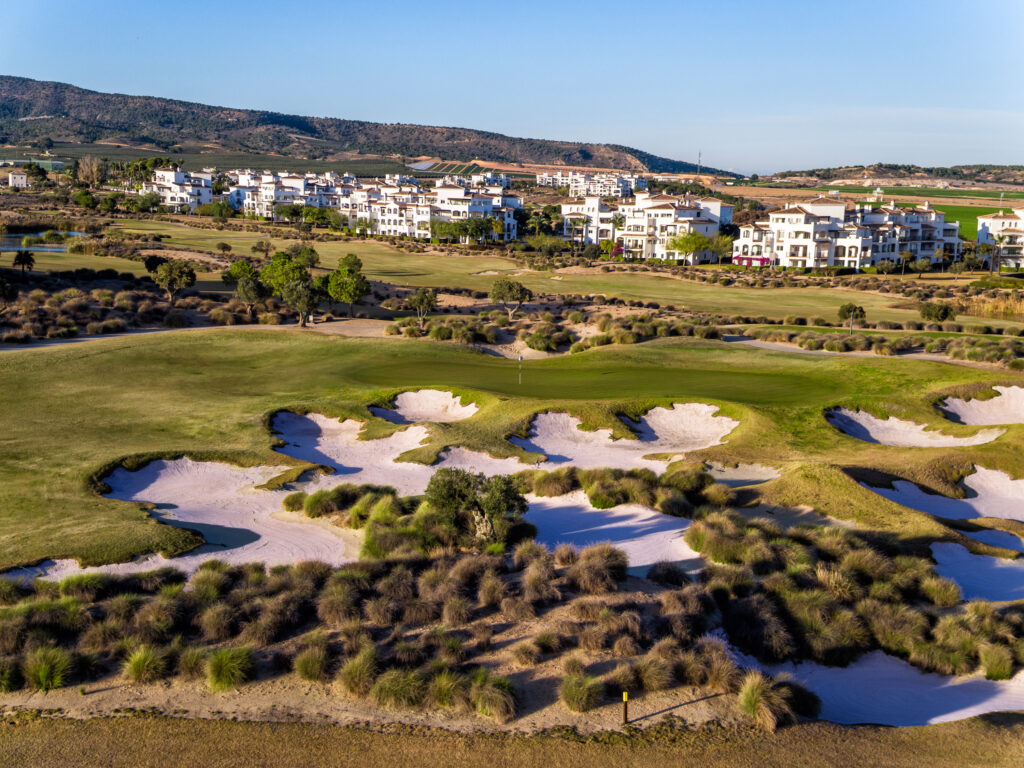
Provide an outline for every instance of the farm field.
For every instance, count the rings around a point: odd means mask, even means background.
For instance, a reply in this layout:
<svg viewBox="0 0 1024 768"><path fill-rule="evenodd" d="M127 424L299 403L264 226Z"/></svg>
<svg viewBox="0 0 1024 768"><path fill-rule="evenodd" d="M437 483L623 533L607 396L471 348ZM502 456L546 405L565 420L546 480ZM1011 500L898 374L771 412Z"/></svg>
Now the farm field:
<svg viewBox="0 0 1024 768"><path fill-rule="evenodd" d="M178 552L194 543L183 529L154 524L136 505L98 497L86 486L86 478L125 457L189 456L230 460L244 465L296 463L271 450L265 417L279 408L369 419L366 405L384 402L398 390L434 387L473 394L483 417L436 427L414 458L430 462L445 445L459 445L501 456L526 456L505 437L525 433L531 415L540 410L567 410L592 427L610 426L619 437L627 434L615 413L637 414L654 405L693 399L721 404L724 414L742 422L727 444L698 454L722 461L766 462L796 469L765 487L764 493L782 503L812 503L822 511L863 520L908 535L948 536L945 526L891 504L860 487L838 467L866 466L949 491L949 466L963 466L963 453L921 448L908 460L906 452L845 438L823 420L822 410L839 404L942 426L948 434L971 434L975 429L945 422L930 404L942 392L983 389L986 382L1021 383L1023 375L899 359L814 357L692 339L664 340L627 347L604 347L576 355L529 362L519 383L516 363L448 343L331 337L285 328L242 327L121 337L46 349L11 351L0 354L0 397L6 413L0 465L0 568L52 557L78 558L87 563L118 561L146 551ZM1019 449L1024 427L1012 427L1004 439L973 448L970 455L992 467L1024 475L1024 456Z"/></svg>
<svg viewBox="0 0 1024 768"><path fill-rule="evenodd" d="M894 768L983 766L994 768L1019 765L1024 759L1024 723L1020 714L1001 714L918 728L846 727L825 723L800 724L769 735L750 728L655 729L649 732L609 733L587 738L564 734L518 735L457 734L448 731L408 728L384 731L295 723L234 722L227 720L189 720L151 716L102 718L80 721L42 717L25 717L0 723L0 766L18 766L48 763L66 766L142 766L215 764L226 768L287 765L300 753L304 766L416 768L433 763L489 765L498 768L565 768L586 765L595 768L639 768L652 765L697 766L704 768L809 768L815 766L884 765Z"/></svg>

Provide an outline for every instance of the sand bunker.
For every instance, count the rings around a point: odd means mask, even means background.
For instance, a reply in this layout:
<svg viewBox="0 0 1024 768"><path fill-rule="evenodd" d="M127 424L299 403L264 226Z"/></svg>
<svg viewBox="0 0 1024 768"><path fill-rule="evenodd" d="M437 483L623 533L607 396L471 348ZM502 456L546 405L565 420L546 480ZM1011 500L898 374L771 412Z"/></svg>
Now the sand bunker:
<svg viewBox="0 0 1024 768"><path fill-rule="evenodd" d="M955 499L942 495L926 493L915 484L902 480L894 481L892 489L864 485L870 490L901 505L947 519L970 519L980 517L992 517L1024 521L1024 479L1014 480L1006 473L975 466L975 472L964 479L963 485L967 492L967 498Z"/></svg>
<svg viewBox="0 0 1024 768"><path fill-rule="evenodd" d="M738 464L735 468L711 463L706 465L707 473L717 482L735 488L759 484L778 478L782 474L776 469L762 464Z"/></svg>
<svg viewBox="0 0 1024 768"><path fill-rule="evenodd" d="M774 674L786 672L822 699L821 718L843 724L871 723L892 726L916 726L962 719L995 711L1016 711L1024 707L1024 670L1019 671L1011 680L989 681L977 676L965 679L923 672L902 660L875 650L845 668L827 667L811 662L764 665L742 654L736 653L737 660L744 666L758 667Z"/></svg>
<svg viewBox="0 0 1024 768"><path fill-rule="evenodd" d="M866 442L902 447L951 447L976 445L991 442L1004 433L1004 430L983 430L972 436L962 437L951 436L932 430L926 430L926 426L893 417L883 420L863 411L853 411L843 408L829 410L825 415L830 424L847 435Z"/></svg>
<svg viewBox="0 0 1024 768"><path fill-rule="evenodd" d="M472 417L479 409L473 402L463 405L460 399L453 396L451 392L429 389L400 393L395 399L393 409L371 407L370 411L375 415L395 424L411 424L419 422L429 422L442 423L462 420Z"/></svg>
<svg viewBox="0 0 1024 768"><path fill-rule="evenodd" d="M1024 541L1018 536L1008 532L996 529L985 529L973 532L961 531L965 536L990 545L1013 550L1020 552L1024 552Z"/></svg>
<svg viewBox="0 0 1024 768"><path fill-rule="evenodd" d="M359 551L358 538L352 531L319 525L298 515L290 516L282 512L282 500L287 491L258 490L254 488L279 472L285 467L244 468L213 462L197 462L183 458L172 461L154 461L134 473L119 468L105 479L111 489L108 498L151 503L157 506L152 515L169 524L196 530L205 538L205 544L179 557L168 559L156 554L128 562L83 569L73 560L51 561L39 567L6 573L10 577L42 575L54 579L78 572L133 573L170 565L186 572L194 572L204 560L215 558L231 563L262 562L269 566L317 559L337 566L356 559Z"/></svg>
<svg viewBox="0 0 1024 768"><path fill-rule="evenodd" d="M533 421L530 439L510 438L512 442L528 451L544 454L548 459L538 468L551 469L567 465L583 468L649 469L663 473L668 461L643 458L653 454L669 454L674 456L720 444L740 423L730 418L716 415L718 407L700 403L674 404L671 409L660 407L652 409L638 422L623 420L638 435L638 439L612 439L610 429L601 429L589 432L580 429L580 420L566 413L546 413L537 415Z"/></svg>
<svg viewBox="0 0 1024 768"><path fill-rule="evenodd" d="M942 404L942 408L953 421L969 425L990 425L1024 423L1024 387L1016 386L994 386L993 389L1001 394L989 399L977 399L965 400L957 398L948 398Z"/></svg>
<svg viewBox="0 0 1024 768"><path fill-rule="evenodd" d="M689 570L699 570L704 564L699 555L687 545L682 538L691 521L665 515L644 506L628 504L608 509L594 509L583 490L557 497L527 496L530 506L524 518L538 528L537 540L552 549L560 544L567 543L580 548L600 542L611 542L626 553L632 570L645 573L649 566L659 561L677 562Z"/></svg>
<svg viewBox="0 0 1024 768"><path fill-rule="evenodd" d="M965 600L1009 601L1024 599L1024 559L1011 560L990 556L974 554L961 545L947 542L931 544L932 555L936 562L935 570L939 575L954 581L960 586Z"/></svg>

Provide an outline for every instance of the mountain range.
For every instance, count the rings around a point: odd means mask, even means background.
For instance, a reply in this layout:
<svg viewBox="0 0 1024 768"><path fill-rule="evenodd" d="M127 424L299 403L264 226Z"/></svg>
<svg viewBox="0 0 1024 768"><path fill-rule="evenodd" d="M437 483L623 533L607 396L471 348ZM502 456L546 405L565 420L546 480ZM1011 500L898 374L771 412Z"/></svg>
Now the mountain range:
<svg viewBox="0 0 1024 768"><path fill-rule="evenodd" d="M600 143L582 143L515 137L467 128L378 123L337 118L306 116L214 106L157 97L102 93L63 83L0 75L0 144L24 145L46 139L79 144L115 143L146 150L270 154L314 160L344 159L355 154L404 157L437 157L446 160L595 167L637 171L684 173L698 169L693 163L661 157L631 147ZM736 176L713 168L702 168L704 172Z"/></svg>

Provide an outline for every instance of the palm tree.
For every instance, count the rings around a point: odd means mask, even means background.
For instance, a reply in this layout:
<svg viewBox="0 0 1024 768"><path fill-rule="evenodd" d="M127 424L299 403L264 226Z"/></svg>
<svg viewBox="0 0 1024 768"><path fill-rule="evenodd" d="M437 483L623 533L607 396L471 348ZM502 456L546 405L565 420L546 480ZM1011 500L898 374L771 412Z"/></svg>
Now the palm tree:
<svg viewBox="0 0 1024 768"><path fill-rule="evenodd" d="M1001 248L1007 237L1003 234L994 234L992 237L994 246L992 259L990 259L990 273L994 272L998 274L1000 270L1000 266Z"/></svg>
<svg viewBox="0 0 1024 768"><path fill-rule="evenodd" d="M35 262L34 256L32 254L30 250L17 250L13 260L13 267L20 267L23 273L34 268Z"/></svg>
<svg viewBox="0 0 1024 768"><path fill-rule="evenodd" d="M614 248L616 243L616 230L625 224L625 217L622 215L617 213L612 216L610 220L611 228L612 251L614 252Z"/></svg>

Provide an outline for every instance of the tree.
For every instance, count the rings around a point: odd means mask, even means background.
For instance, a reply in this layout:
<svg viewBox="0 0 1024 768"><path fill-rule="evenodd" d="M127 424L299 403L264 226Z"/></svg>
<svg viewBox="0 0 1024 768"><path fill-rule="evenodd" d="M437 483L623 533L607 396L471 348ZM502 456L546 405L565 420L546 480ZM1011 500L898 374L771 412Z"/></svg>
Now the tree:
<svg viewBox="0 0 1024 768"><path fill-rule="evenodd" d="M255 244L251 248L251 252L258 254L262 254L264 258L267 258L273 249L273 246L271 242L266 240L257 240Z"/></svg>
<svg viewBox="0 0 1024 768"><path fill-rule="evenodd" d="M894 262L886 259L878 262L876 266L876 271L881 274L889 274L895 271L896 266Z"/></svg>
<svg viewBox="0 0 1024 768"><path fill-rule="evenodd" d="M187 262L179 260L172 260L164 263L158 267L154 276L154 282L167 292L169 302L174 300L176 293L182 290L193 286L196 281L196 275L194 270Z"/></svg>
<svg viewBox="0 0 1024 768"><path fill-rule="evenodd" d="M231 253L232 249L232 244L222 241L217 243L215 247L223 254Z"/></svg>
<svg viewBox="0 0 1024 768"><path fill-rule="evenodd" d="M901 265L901 275L905 275L906 267L908 263L913 257L913 253L906 250L904 250L899 253Z"/></svg>
<svg viewBox="0 0 1024 768"><path fill-rule="evenodd" d="M369 218L361 217L355 221L355 227L358 233L364 236L373 231L376 227L376 221Z"/></svg>
<svg viewBox="0 0 1024 768"><path fill-rule="evenodd" d="M838 317L840 321L844 321L849 320L850 332L852 336L853 330L854 322L863 321L866 317L866 313L863 307L855 304L851 302L841 305L838 311Z"/></svg>
<svg viewBox="0 0 1024 768"><path fill-rule="evenodd" d="M932 263L931 258L922 256L913 261L913 269L917 272L919 276L923 276L924 271L930 271Z"/></svg>
<svg viewBox="0 0 1024 768"><path fill-rule="evenodd" d="M255 305L265 297L265 288L255 277L245 276L239 279L236 284L234 294L236 299L245 305L249 318L253 319Z"/></svg>
<svg viewBox="0 0 1024 768"><path fill-rule="evenodd" d="M227 285L236 285L243 278L259 281L259 273L253 265L246 261L242 260L238 260L231 263L228 269L221 272L221 279Z"/></svg>
<svg viewBox="0 0 1024 768"><path fill-rule="evenodd" d="M35 260L31 251L27 250L17 250L13 259L13 266L17 268L21 268L23 275L26 271L34 269L35 264Z"/></svg>
<svg viewBox="0 0 1024 768"><path fill-rule="evenodd" d="M426 315L436 309L437 305L437 296L435 291L421 286L407 301L408 306L416 312L419 326L422 330Z"/></svg>
<svg viewBox="0 0 1024 768"><path fill-rule="evenodd" d="M287 251L292 257L294 262L304 267L309 268L317 266L320 261L319 255L315 249L308 245L297 244L290 245Z"/></svg>
<svg viewBox="0 0 1024 768"><path fill-rule="evenodd" d="M135 202L135 210L143 213L155 211L161 203L161 199L159 194L155 192L150 192L139 196Z"/></svg>
<svg viewBox="0 0 1024 768"><path fill-rule="evenodd" d="M491 301L500 303L508 313L510 322L514 319L515 314L525 301L529 301L533 296L532 291L520 282L505 278L501 278L493 282L490 292Z"/></svg>
<svg viewBox="0 0 1024 768"><path fill-rule="evenodd" d="M98 203L98 209L104 213L113 213L117 211L119 203L124 196L120 193L114 193L100 199Z"/></svg>
<svg viewBox="0 0 1024 768"><path fill-rule="evenodd" d="M164 257L154 254L152 254L145 257L143 264L146 270L151 274L155 273L160 266L168 261L168 259Z"/></svg>
<svg viewBox="0 0 1024 768"><path fill-rule="evenodd" d="M513 523L517 521L527 509L527 502L520 492L514 479L507 476L499 476L488 478L459 469L444 468L435 472L428 483L424 498L438 517L442 526L454 528L461 536L481 545L505 540Z"/></svg>
<svg viewBox="0 0 1024 768"><path fill-rule="evenodd" d="M106 163L103 159L90 156L85 156L79 161L78 168L78 179L89 186L90 188L98 186L106 179L107 171Z"/></svg>
<svg viewBox="0 0 1024 768"><path fill-rule="evenodd" d="M276 295L281 296L286 285L295 282L303 282L308 283L312 280L309 272L302 266L295 263L287 253L277 252L268 264L263 267L259 274L260 281Z"/></svg>
<svg viewBox="0 0 1024 768"><path fill-rule="evenodd" d="M1001 255L1002 247L1006 239L1006 234L999 233L992 235L993 242L992 259L990 259L990 272L999 273L1001 268Z"/></svg>
<svg viewBox="0 0 1024 768"><path fill-rule="evenodd" d="M319 304L320 296L315 287L307 280L294 280L284 285L280 293L282 300L296 311L299 315L299 327L305 327L309 317Z"/></svg>
<svg viewBox="0 0 1024 768"><path fill-rule="evenodd" d="M684 234L675 236L669 239L666 245L666 249L670 251L675 251L690 256L692 261L695 255L701 251L706 250L710 248L711 242L707 237L698 232L688 232Z"/></svg>
<svg viewBox="0 0 1024 768"><path fill-rule="evenodd" d="M611 231L611 240L613 244L613 248L616 241L616 231L623 226L626 220L624 215L620 214L615 214L610 217Z"/></svg>
<svg viewBox="0 0 1024 768"><path fill-rule="evenodd" d="M930 322L939 322L956 320L956 312L951 304L940 302L923 302L919 308L920 315L922 319Z"/></svg>
<svg viewBox="0 0 1024 768"><path fill-rule="evenodd" d="M980 269L983 263L981 259L976 255L972 253L964 255L963 262L964 266L972 273ZM979 245L979 250L982 248ZM987 245L986 243L981 245Z"/></svg>
<svg viewBox="0 0 1024 768"><path fill-rule="evenodd" d="M86 209L95 209L97 206L97 200L88 190L78 190L72 194L71 198L74 203Z"/></svg>
<svg viewBox="0 0 1024 768"><path fill-rule="evenodd" d="M350 253L328 277L327 282L327 294L332 300L348 304L348 313L351 318L353 312L353 305L370 293L370 283L362 273L360 260Z"/></svg>
<svg viewBox="0 0 1024 768"><path fill-rule="evenodd" d="M726 256L731 254L732 250L733 238L728 235L722 234L717 234L710 242L708 248L717 258L720 263Z"/></svg>

